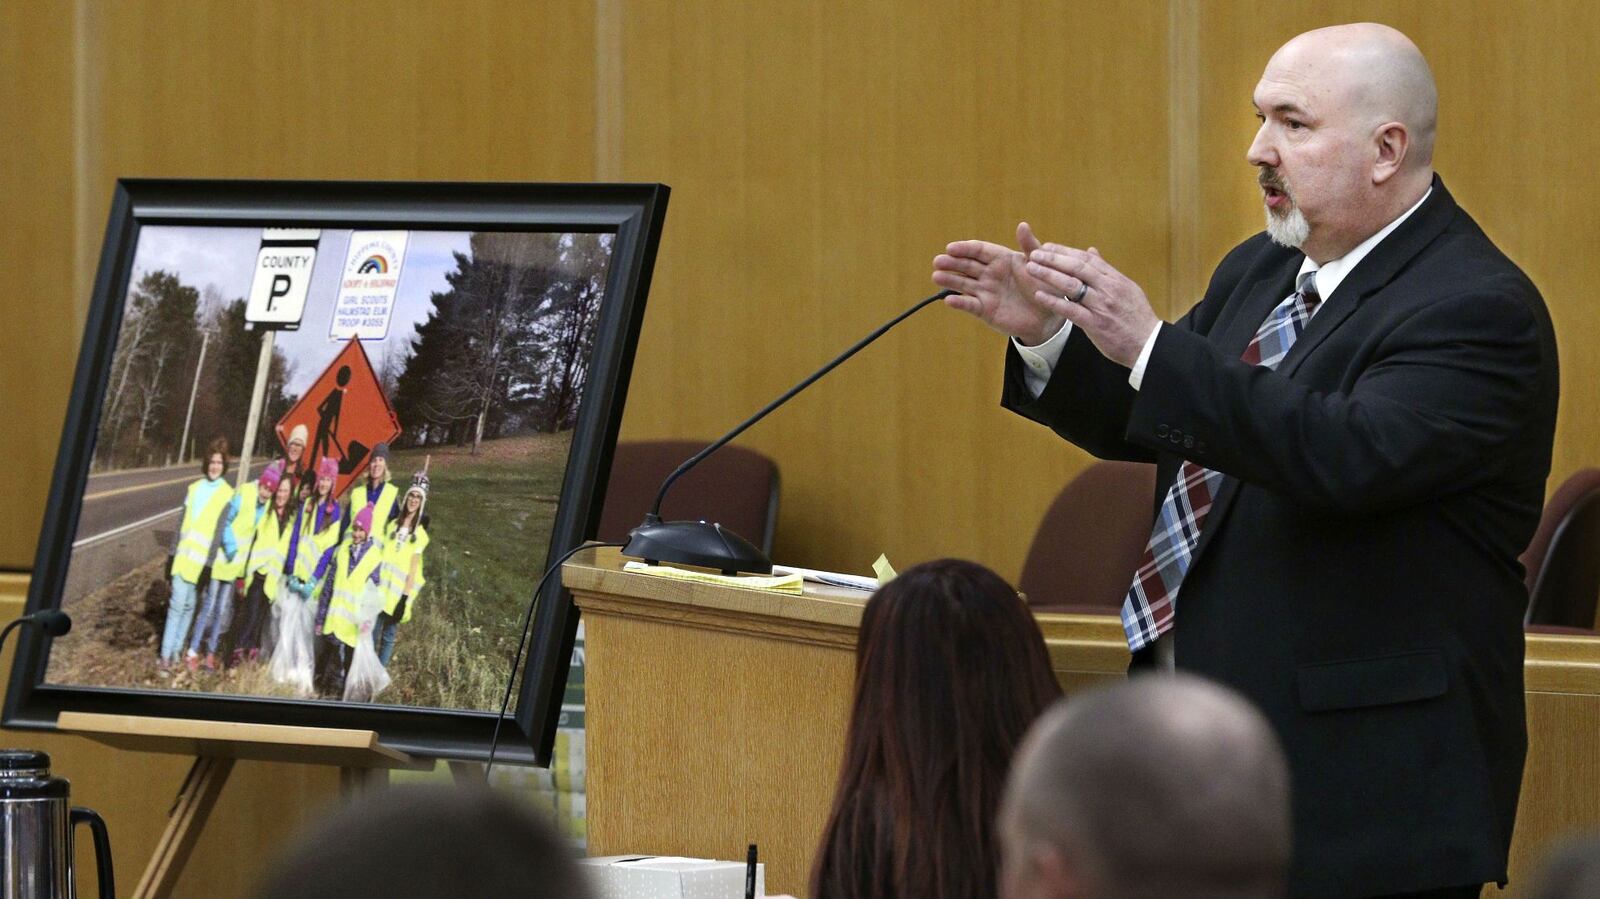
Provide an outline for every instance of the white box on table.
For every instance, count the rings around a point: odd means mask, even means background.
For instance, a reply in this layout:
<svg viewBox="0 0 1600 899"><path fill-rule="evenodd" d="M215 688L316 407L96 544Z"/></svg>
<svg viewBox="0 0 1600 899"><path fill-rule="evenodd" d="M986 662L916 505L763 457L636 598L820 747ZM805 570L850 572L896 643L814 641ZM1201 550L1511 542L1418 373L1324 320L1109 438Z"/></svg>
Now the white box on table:
<svg viewBox="0 0 1600 899"><path fill-rule="evenodd" d="M597 899L744 899L746 864L742 862L686 858L682 857L623 855L580 859ZM764 864L757 863L756 896L764 896Z"/></svg>

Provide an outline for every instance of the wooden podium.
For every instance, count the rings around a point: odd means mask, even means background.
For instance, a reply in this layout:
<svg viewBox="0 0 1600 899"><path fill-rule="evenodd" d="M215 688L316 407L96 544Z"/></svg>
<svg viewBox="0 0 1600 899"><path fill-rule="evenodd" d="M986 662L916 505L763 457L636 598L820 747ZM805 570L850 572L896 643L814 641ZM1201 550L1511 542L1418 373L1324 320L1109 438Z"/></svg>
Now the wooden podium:
<svg viewBox="0 0 1600 899"><path fill-rule="evenodd" d="M619 552L609 548L579 553L562 574L585 618L587 825L590 854L649 853L740 860L748 843L759 843L769 893L805 894L812 854L831 805L853 692L855 634L866 597L858 591L808 586L805 595L791 596L625 573ZM1512 887L1500 896L1526 895L1545 850L1563 835L1600 826L1600 639L1529 635L1526 673L1530 746L1512 860ZM1115 616L1039 614L1039 622L1058 678L1067 691L1125 674L1129 653Z"/></svg>

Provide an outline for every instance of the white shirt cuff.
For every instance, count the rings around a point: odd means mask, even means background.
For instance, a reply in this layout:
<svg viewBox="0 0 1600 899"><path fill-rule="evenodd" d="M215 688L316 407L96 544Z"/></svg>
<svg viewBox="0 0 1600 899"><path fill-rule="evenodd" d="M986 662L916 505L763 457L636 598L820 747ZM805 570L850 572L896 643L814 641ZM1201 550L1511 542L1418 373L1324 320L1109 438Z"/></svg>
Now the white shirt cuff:
<svg viewBox="0 0 1600 899"><path fill-rule="evenodd" d="M1025 385L1034 398L1039 397L1047 385L1064 349L1072 327L1071 322L1065 322L1056 334L1036 346L1028 346L1013 337L1012 342L1024 364L1024 377Z"/></svg>
<svg viewBox="0 0 1600 899"><path fill-rule="evenodd" d="M1130 372L1129 383L1133 389L1139 390L1145 370L1160 331L1161 326L1159 322L1145 342L1140 354Z"/></svg>

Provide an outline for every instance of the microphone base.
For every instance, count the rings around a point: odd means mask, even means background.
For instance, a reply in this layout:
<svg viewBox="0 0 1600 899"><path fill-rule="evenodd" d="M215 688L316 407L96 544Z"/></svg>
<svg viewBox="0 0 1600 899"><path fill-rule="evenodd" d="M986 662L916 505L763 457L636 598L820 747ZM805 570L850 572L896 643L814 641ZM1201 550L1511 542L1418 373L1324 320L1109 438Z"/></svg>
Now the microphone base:
<svg viewBox="0 0 1600 899"><path fill-rule="evenodd" d="M630 538L622 554L654 564L663 562L692 565L715 569L726 575L733 575L741 572L771 575L772 563L764 553L742 537L718 524L701 521L680 521L664 522L648 520L628 533Z"/></svg>

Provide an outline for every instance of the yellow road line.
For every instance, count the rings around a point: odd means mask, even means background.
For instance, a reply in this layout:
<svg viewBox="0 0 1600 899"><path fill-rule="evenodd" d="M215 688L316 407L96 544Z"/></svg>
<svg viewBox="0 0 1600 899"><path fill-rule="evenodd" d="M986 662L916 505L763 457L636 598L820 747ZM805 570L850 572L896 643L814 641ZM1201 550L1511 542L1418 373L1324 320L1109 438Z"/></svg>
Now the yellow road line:
<svg viewBox="0 0 1600 899"><path fill-rule="evenodd" d="M173 479L113 489L83 496L84 501L93 500L131 492L175 484L198 479L192 475Z"/></svg>

